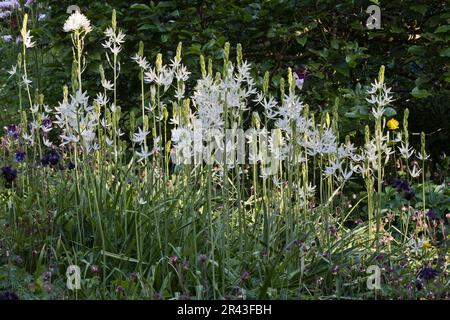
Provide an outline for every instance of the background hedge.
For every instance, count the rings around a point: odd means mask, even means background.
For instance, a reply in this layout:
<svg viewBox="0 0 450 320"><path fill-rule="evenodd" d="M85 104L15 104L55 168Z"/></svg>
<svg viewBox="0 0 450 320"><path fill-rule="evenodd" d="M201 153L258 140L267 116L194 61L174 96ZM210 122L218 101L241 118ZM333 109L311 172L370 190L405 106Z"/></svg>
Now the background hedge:
<svg viewBox="0 0 450 320"><path fill-rule="evenodd" d="M122 108L129 110L138 106L138 97L128 94L138 92L137 68L129 59L137 50L139 41L144 41L146 55L152 62L158 52L162 52L166 60L172 56L179 40L183 42L185 62L196 77L199 71L198 58L200 54L220 61L224 44L228 40L234 47L238 42L243 45L245 58L251 61L260 76L270 70L272 88L274 91L281 76L285 76L287 67L295 69L308 68L310 75L303 90L303 97L313 110L330 109L339 96L342 130L351 135L362 129L368 117L364 86L375 77L381 64L386 65L386 78L396 94L396 118L401 121L404 108L410 108L410 127L413 132L425 131L435 160L443 152L450 153L449 128L450 72L450 7L447 1L370 1L345 0L339 1L304 0L242 1L205 0L145 1L134 3L127 1L61 1L39 1L39 10L46 12L51 7L49 15L45 21L37 23L32 31L39 45L34 63L37 87L45 94L48 104L56 104L61 98L61 86L70 82L67 75L71 68L70 37L61 30L67 15L67 6L77 4L96 27L87 40L87 50L89 54L89 68L85 77L97 82L98 67L105 59L102 47L103 32L110 23L112 8L117 9L119 25L127 34L127 42L122 57L121 83L128 84L119 88ZM365 8L374 3L380 6L382 14L381 30L368 30L365 25L368 15ZM16 100L7 87L0 93L0 104L15 113ZM14 49L1 48L1 61L15 60ZM12 26L13 32L18 32L15 21L8 21ZM2 83L7 77L6 72L2 72ZM9 64L2 63L2 69L9 68ZM6 112L3 119L9 119Z"/></svg>

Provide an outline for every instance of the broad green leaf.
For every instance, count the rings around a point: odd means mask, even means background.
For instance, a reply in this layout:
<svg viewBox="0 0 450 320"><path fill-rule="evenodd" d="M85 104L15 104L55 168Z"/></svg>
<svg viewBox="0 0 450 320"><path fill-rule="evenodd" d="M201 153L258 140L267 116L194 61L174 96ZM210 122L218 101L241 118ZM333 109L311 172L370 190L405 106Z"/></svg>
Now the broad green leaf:
<svg viewBox="0 0 450 320"><path fill-rule="evenodd" d="M415 87L411 92L411 94L415 97L420 99L421 98L425 98L431 95L428 91L424 89L420 89L417 87Z"/></svg>
<svg viewBox="0 0 450 320"><path fill-rule="evenodd" d="M439 55L442 57L450 57L450 47L448 48L446 48L439 51Z"/></svg>
<svg viewBox="0 0 450 320"><path fill-rule="evenodd" d="M301 45L304 46L307 41L307 37L305 36L301 37L297 37L296 39L296 42Z"/></svg>
<svg viewBox="0 0 450 320"><path fill-rule="evenodd" d="M388 107L385 109L384 116L389 117L395 116L397 114L396 110L391 107Z"/></svg>
<svg viewBox="0 0 450 320"><path fill-rule="evenodd" d="M438 33L444 33L450 31L450 25L444 25L439 27L433 32Z"/></svg>
<svg viewBox="0 0 450 320"><path fill-rule="evenodd" d="M132 5L131 4L130 9L143 10L151 10L151 9L148 5L142 4L138 4L136 3Z"/></svg>

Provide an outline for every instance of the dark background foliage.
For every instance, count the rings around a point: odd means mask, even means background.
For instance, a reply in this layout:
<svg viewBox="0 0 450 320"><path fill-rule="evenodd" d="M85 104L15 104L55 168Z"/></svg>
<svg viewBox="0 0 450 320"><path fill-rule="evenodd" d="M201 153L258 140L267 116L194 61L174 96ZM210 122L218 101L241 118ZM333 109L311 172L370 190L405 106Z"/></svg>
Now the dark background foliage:
<svg viewBox="0 0 450 320"><path fill-rule="evenodd" d="M98 83L98 67L105 59L100 43L103 39L102 33L110 23L112 8L117 9L119 26L127 33L127 42L121 55L122 65L119 93L121 107L129 110L139 106L137 68L128 58L137 51L139 41L144 41L146 57L152 62L158 52L162 52L165 59L172 57L178 42L183 41L183 59L195 76L199 73L198 58L200 54L212 58L220 64L223 45L227 40L234 46L240 42L244 50L244 58L252 62L260 80L265 71L271 71L271 89L275 91L280 77L285 76L288 66L294 69L307 68L311 75L306 82L302 95L313 111L330 109L338 96L340 100L341 129L344 133L353 135L362 130L368 119L368 112L363 89L377 74L380 65L386 65L386 78L396 95L396 118L401 122L404 109L410 108L410 130L414 133L427 132L427 142L436 160L442 152L450 153L449 129L450 75L450 9L448 1L361 1L355 0L325 1L319 0L227 1L187 0L130 2L117 0L109 1L40 1L41 8L51 7L50 15L45 22L32 31L43 53L40 60L39 85L49 104L55 104L61 97L61 87L70 81L71 60L70 37L61 30L67 15L66 10L69 5L78 5L96 27L86 40L89 67L84 77L93 85ZM365 8L374 3L380 5L382 30L368 30L365 25L368 15ZM412 139L417 143L419 136L413 134Z"/></svg>

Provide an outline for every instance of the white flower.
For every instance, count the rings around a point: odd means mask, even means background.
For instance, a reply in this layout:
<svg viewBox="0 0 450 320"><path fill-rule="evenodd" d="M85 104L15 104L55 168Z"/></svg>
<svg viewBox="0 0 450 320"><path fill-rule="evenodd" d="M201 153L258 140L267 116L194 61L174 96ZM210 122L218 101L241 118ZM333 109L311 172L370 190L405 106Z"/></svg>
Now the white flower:
<svg viewBox="0 0 450 320"><path fill-rule="evenodd" d="M372 113L375 118L378 119L382 117L385 111L385 108L380 106L376 108L372 108Z"/></svg>
<svg viewBox="0 0 450 320"><path fill-rule="evenodd" d="M23 84L27 86L28 85L32 83L33 82L24 75L22 75L22 80Z"/></svg>
<svg viewBox="0 0 450 320"><path fill-rule="evenodd" d="M139 198L138 201L138 202L140 205L144 205L148 202L143 199L143 198Z"/></svg>
<svg viewBox="0 0 450 320"><path fill-rule="evenodd" d="M423 156L422 153L417 151L416 154L418 155L416 155L419 160L424 161L429 159L430 157L431 156L426 154L426 152Z"/></svg>
<svg viewBox="0 0 450 320"><path fill-rule="evenodd" d="M15 75L17 71L17 65L15 65L10 68L12 69L8 71L9 76L10 75L8 79L9 79Z"/></svg>
<svg viewBox="0 0 450 320"><path fill-rule="evenodd" d="M32 42L32 38L34 37L30 35L30 31L28 30L25 35L24 39L24 43L26 47L27 48L31 48L35 46L35 42Z"/></svg>
<svg viewBox="0 0 450 320"><path fill-rule="evenodd" d="M105 48L110 50L114 55L118 55L122 49L121 43L122 45L125 41L125 35L120 29L116 34L112 27L108 27L106 31L103 33L109 38L101 45Z"/></svg>
<svg viewBox="0 0 450 320"><path fill-rule="evenodd" d="M72 142L77 143L79 141L79 137L72 134L68 135L60 135L60 137L63 141L61 145L65 145L70 143Z"/></svg>
<svg viewBox="0 0 450 320"><path fill-rule="evenodd" d="M345 181L350 179L353 174L353 168L348 169L344 169L344 171L341 167L340 170L340 171L342 179L345 180Z"/></svg>
<svg viewBox="0 0 450 320"><path fill-rule="evenodd" d="M74 103L84 105L88 103L89 98L86 91L82 93L79 89L76 93L75 97L71 96Z"/></svg>
<svg viewBox="0 0 450 320"><path fill-rule="evenodd" d="M411 177L416 178L420 175L421 171L421 169L417 170L417 166L415 165L414 164L412 171L408 168L409 174L410 172Z"/></svg>
<svg viewBox="0 0 450 320"><path fill-rule="evenodd" d="M109 100L107 96L102 93L98 93L97 96L97 98L93 100L101 106L105 106L108 102Z"/></svg>
<svg viewBox="0 0 450 320"><path fill-rule="evenodd" d="M33 113L37 113L39 108L39 105L37 104L33 104L30 108L31 112Z"/></svg>
<svg viewBox="0 0 450 320"><path fill-rule="evenodd" d="M414 152L413 148L409 148L408 144L404 144L402 141L401 147L398 147L398 149L401 154L403 158L408 159L412 156Z"/></svg>
<svg viewBox="0 0 450 320"><path fill-rule="evenodd" d="M66 32L80 31L83 32L88 33L93 30L92 29L90 22L85 15L81 14L81 13L77 11L71 15L66 21L64 25L63 30Z"/></svg>
<svg viewBox="0 0 450 320"><path fill-rule="evenodd" d="M102 81L102 86L107 90L112 91L114 87L114 84L110 82L112 81L110 81L105 79L103 80Z"/></svg>
<svg viewBox="0 0 450 320"><path fill-rule="evenodd" d="M43 141L44 145L48 147L48 148L52 148L53 146L52 142L45 138L43 138Z"/></svg>
<svg viewBox="0 0 450 320"><path fill-rule="evenodd" d="M378 83L378 82L375 78L375 82L371 84L371 89L370 89L366 92L369 94L373 94L379 90L383 88L383 83Z"/></svg>
<svg viewBox="0 0 450 320"><path fill-rule="evenodd" d="M114 142L113 140L108 138L109 137L105 137L105 141L108 146L112 146Z"/></svg>
<svg viewBox="0 0 450 320"><path fill-rule="evenodd" d="M121 128L117 129L119 130L115 130L116 135L119 137L123 136L125 133L126 132L122 132Z"/></svg>
<svg viewBox="0 0 450 320"><path fill-rule="evenodd" d="M26 140L32 147L34 144L34 138L33 134L29 135L24 133L22 136L24 140Z"/></svg>
<svg viewBox="0 0 450 320"><path fill-rule="evenodd" d="M145 146L141 146L141 152L137 151L136 150L136 154L140 157L139 158L137 162L141 162L146 159L153 154L151 153L153 152L149 152L147 147Z"/></svg>
<svg viewBox="0 0 450 320"><path fill-rule="evenodd" d="M100 124L101 124L103 128L108 128L110 125L105 118L103 118L100 120Z"/></svg>
<svg viewBox="0 0 450 320"><path fill-rule="evenodd" d="M145 140L149 132L144 131L144 130L139 127L138 130L138 132L133 134L133 136L132 141L137 143L142 144Z"/></svg>
<svg viewBox="0 0 450 320"><path fill-rule="evenodd" d="M140 54L135 54L131 59L138 64L141 69L146 70L150 67L145 57L138 55Z"/></svg>

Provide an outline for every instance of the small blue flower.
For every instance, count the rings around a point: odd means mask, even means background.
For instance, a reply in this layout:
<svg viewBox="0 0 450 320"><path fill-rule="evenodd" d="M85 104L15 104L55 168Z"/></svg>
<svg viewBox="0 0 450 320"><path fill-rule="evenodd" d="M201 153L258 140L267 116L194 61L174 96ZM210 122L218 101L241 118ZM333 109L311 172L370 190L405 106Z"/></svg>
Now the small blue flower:
<svg viewBox="0 0 450 320"><path fill-rule="evenodd" d="M25 152L20 151L16 152L15 157L15 158L17 162L21 162L24 161L25 157Z"/></svg>

